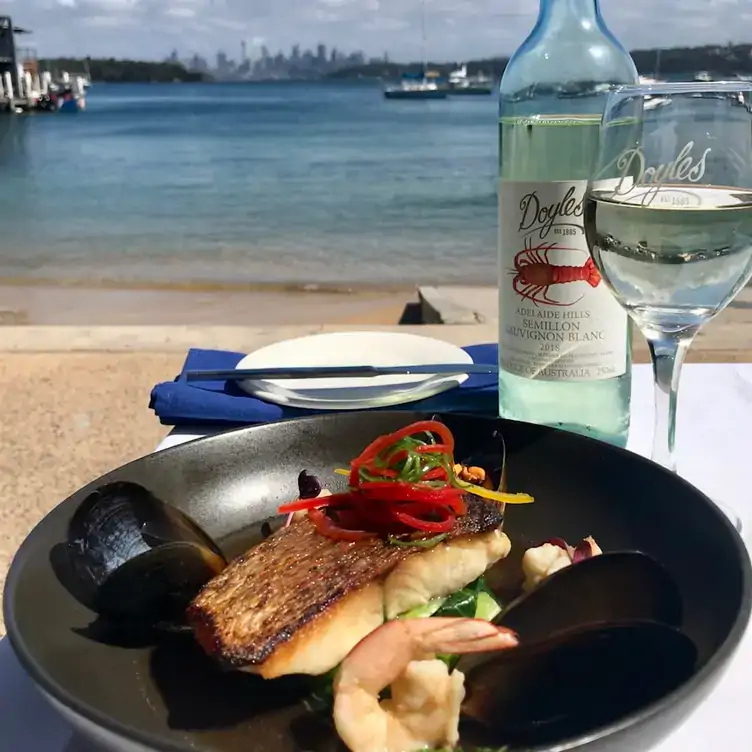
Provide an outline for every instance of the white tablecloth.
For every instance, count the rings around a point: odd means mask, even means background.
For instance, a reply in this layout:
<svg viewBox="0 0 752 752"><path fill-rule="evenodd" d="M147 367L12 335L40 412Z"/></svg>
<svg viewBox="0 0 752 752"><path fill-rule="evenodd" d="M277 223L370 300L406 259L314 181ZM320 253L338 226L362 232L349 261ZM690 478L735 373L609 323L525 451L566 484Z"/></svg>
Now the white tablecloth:
<svg viewBox="0 0 752 752"><path fill-rule="evenodd" d="M679 473L710 495L734 506L744 520L747 534L752 532L752 432L752 364L691 364L686 366L682 379L677 430ZM714 693L680 729L658 747L656 752L707 752L710 747L723 752L748 752L752 747L747 729L748 717L752 702L752 633L748 632L730 668ZM0 752L95 752L89 744L72 737L69 728L42 700L18 665L7 640L0 641ZM628 448L648 456L651 446L653 411L650 367L639 365L634 370L632 406L634 414ZM201 431L181 430L172 432L160 445L160 449L206 434Z"/></svg>

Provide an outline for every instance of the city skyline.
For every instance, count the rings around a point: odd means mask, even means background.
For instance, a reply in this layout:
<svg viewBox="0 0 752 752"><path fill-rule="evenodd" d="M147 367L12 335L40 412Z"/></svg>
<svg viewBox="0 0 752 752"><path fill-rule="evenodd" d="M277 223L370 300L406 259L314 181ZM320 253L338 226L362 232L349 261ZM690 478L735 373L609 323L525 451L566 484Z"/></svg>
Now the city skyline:
<svg viewBox="0 0 752 752"><path fill-rule="evenodd" d="M239 45L240 56L236 59L224 49L217 50L213 57L208 59L196 53L190 56L182 55L177 48L166 58L166 62L182 64L190 71L210 75L218 80L259 80L322 77L342 69L367 63L388 62L389 57L387 53L379 57L368 57L361 51L343 51L320 42L313 48L305 48L299 44L293 44L288 52L281 50L273 52L263 44L257 58L250 57L246 40L240 40Z"/></svg>
<svg viewBox="0 0 752 752"><path fill-rule="evenodd" d="M294 43L313 50L323 39L329 46L363 50L366 58L382 56L385 51L395 60L419 60L422 54L420 0L0 0L0 12L11 14L17 24L34 30L33 40L41 56L80 56L132 58L160 60L175 47L209 59L218 48L229 49L245 39L249 58L261 57L261 48L289 50ZM752 19L752 0L684 0L681 14L675 13L675 0L600 0L609 27L628 48L641 48L745 42L739 35ZM510 55L534 25L538 4L535 0L424 0L428 57L437 60L457 60Z"/></svg>

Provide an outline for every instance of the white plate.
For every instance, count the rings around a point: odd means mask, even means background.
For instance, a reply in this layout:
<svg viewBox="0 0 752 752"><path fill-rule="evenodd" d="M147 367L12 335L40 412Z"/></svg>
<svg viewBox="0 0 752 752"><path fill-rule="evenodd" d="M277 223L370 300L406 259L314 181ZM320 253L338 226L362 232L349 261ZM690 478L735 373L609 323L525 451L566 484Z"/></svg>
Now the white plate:
<svg viewBox="0 0 752 752"><path fill-rule="evenodd" d="M471 364L473 359L460 348L436 339L410 334L365 331L321 334L288 340L265 347L248 355L237 364L238 369L261 368L367 365L381 366L415 364ZM238 383L244 390L266 401L293 407L323 410L342 410L394 405L419 400L458 386L469 378L466 373L450 376L422 375L399 375L353 378L251 380Z"/></svg>

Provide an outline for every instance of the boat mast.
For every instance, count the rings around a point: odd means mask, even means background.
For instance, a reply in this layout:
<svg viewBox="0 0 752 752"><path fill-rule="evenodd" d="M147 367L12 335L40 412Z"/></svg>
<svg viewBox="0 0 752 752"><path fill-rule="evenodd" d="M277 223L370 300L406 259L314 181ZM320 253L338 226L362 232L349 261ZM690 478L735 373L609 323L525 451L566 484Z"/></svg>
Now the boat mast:
<svg viewBox="0 0 752 752"><path fill-rule="evenodd" d="M423 64L423 74L425 79L427 69L427 49L426 36L425 13L425 0L421 0L421 52Z"/></svg>

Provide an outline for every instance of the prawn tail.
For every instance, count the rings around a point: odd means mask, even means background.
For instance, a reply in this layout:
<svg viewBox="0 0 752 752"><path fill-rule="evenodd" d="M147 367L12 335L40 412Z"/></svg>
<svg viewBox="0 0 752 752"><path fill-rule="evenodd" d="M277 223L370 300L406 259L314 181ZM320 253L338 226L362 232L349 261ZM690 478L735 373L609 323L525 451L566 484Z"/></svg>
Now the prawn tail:
<svg viewBox="0 0 752 752"><path fill-rule="evenodd" d="M430 637L430 649L434 652L460 654L501 650L516 647L519 641L516 634L508 628L500 627L481 619L461 618L448 620L450 623L440 625L438 629Z"/></svg>

